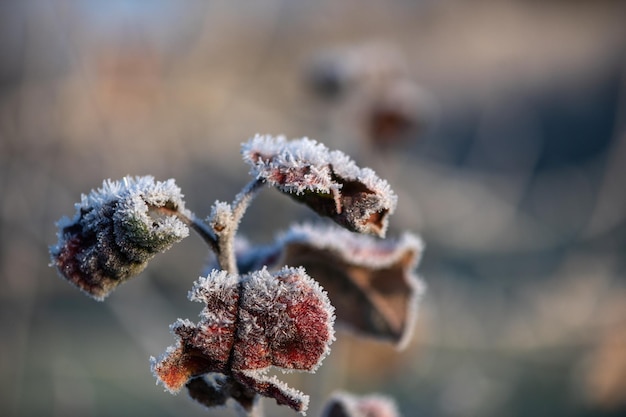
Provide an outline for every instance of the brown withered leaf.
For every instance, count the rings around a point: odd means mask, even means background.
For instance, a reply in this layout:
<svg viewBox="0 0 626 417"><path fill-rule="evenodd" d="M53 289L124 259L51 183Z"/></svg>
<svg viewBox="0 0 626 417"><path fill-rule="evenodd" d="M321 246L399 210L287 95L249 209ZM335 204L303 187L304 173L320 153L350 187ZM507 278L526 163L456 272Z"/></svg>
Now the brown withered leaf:
<svg viewBox="0 0 626 417"><path fill-rule="evenodd" d="M58 243L50 247L51 265L57 269L59 275L94 299L101 301L120 284L139 274L156 254L164 251L188 235L188 227L176 216L186 212L180 189L175 185L174 180L156 181L150 176L140 177L126 177L120 181L104 181L103 187L81 197L81 202L75 205L76 212L73 218L64 217L58 223Z"/></svg>
<svg viewBox="0 0 626 417"><path fill-rule="evenodd" d="M331 151L324 145L308 138L303 138L289 141L281 135L277 137L258 135L243 145L242 154L244 161L251 165L251 174L309 207L321 216L328 217L343 227L351 231L384 237L388 226L388 216L394 212L397 202L397 197L386 181L380 178L370 168L359 168L350 158L340 151Z"/></svg>
<svg viewBox="0 0 626 417"><path fill-rule="evenodd" d="M207 406L222 405L231 397L244 408L253 406L250 401L256 394L276 399L277 404L284 404L299 412L304 412L308 404L308 396L266 373L272 367L287 371L295 370L314 372L328 353L334 337L334 310L322 288L300 268L285 267L274 273L264 269L242 276L216 270L197 280L189 294L190 300L205 303L198 323L180 319L170 327L177 340L160 359L151 358L153 372L157 379L170 392L175 393L186 386L191 396ZM198 379L204 375L212 375L213 381Z"/></svg>
<svg viewBox="0 0 626 417"><path fill-rule="evenodd" d="M399 349L407 345L416 319L418 302L426 286L414 273L423 249L422 241L413 234L405 233L398 239L381 240L368 236L355 234L335 226L294 225L288 232L279 237L274 245L262 247L240 246L237 254L238 264L242 271L259 268L265 265L271 268L286 265L301 265L328 293L331 302L335 308L337 323L359 334L393 342Z"/></svg>

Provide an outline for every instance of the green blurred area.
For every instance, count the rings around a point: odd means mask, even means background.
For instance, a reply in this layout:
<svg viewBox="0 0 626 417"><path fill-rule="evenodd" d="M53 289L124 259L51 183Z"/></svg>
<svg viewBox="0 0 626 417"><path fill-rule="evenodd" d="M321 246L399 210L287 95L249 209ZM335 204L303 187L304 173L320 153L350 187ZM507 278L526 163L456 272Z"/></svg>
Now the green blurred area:
<svg viewBox="0 0 626 417"><path fill-rule="evenodd" d="M97 0L48 2L32 0L0 3L0 412L1 416L236 415L231 409L206 411L182 394L174 397L155 384L147 358L160 355L174 340L167 327L179 317L195 320L200 308L185 297L208 257L202 241L193 235L153 261L140 277L122 286L103 303L92 301L62 281L48 265L48 246L56 242L54 221L73 214L75 201L107 178L152 174L158 179L176 178L189 208L204 217L215 200L230 201L247 181L247 168L240 158L239 145L257 132L315 139L342 150L389 181L399 196L399 210L391 219L390 236L407 229L422 235L427 248L418 271L428 285L413 341L404 352L340 332L331 353L317 374L290 374L280 378L311 395L311 415L315 417L325 397L337 388L361 394L377 391L394 396L404 416L616 416L626 414L626 150L626 7L622 1L441 0L401 1L280 1L236 2ZM416 104L423 128L398 144L373 141L363 126L375 95L349 93L331 100L315 95L307 82L314 58L332 49L340 63L354 50L377 41L401 55L404 74L424 92ZM304 208L269 188L254 202L240 229L253 242L264 243L295 221L315 218ZM395 63L384 55L367 55L357 64L374 69ZM293 415L292 411L263 400L268 416Z"/></svg>

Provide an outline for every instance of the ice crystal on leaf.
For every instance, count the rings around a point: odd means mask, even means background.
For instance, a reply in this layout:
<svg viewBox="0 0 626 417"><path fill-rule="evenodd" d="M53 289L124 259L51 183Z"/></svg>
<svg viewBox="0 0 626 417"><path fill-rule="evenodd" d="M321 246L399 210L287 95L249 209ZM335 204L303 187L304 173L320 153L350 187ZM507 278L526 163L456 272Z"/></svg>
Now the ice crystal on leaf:
<svg viewBox="0 0 626 417"><path fill-rule="evenodd" d="M414 272L424 247L419 237L406 232L397 239L380 240L370 236L355 234L334 226L304 224L294 226L278 238L273 245L256 247L240 243L237 257L239 268L243 272L260 268L265 265L271 268L286 264L303 266L309 275L316 280L325 288L336 311L337 323L362 335L392 341L400 350L409 342L416 318L418 303L425 289L425 285Z"/></svg>
<svg viewBox="0 0 626 417"><path fill-rule="evenodd" d="M226 396L236 383L255 393L273 398L280 404L285 404L297 411L305 411L308 397L265 373L273 366L285 370L314 371L329 351L329 345L334 339L334 310L322 288L300 268L285 267L273 274L265 269L241 276L214 269L206 278L200 278L189 293L189 299L207 304L200 314L200 320L197 324L180 319L171 327L178 340L177 345L169 348L161 359L152 361L152 368L158 380L171 392L177 392L186 384L193 397L209 398L205 403L215 400L216 406ZM220 384L211 384L194 379L206 374L221 374ZM247 394L242 400L250 399Z"/></svg>
<svg viewBox="0 0 626 417"><path fill-rule="evenodd" d="M395 210L397 198L386 181L380 178L370 168L359 168L350 158L340 151L331 151L325 146L312 139L304 138L289 141L283 136L256 135L242 146L243 160L252 166L251 174L310 207L321 216L329 217L337 223L351 231L373 234L381 237L385 235L388 224L388 216Z"/></svg>
<svg viewBox="0 0 626 417"><path fill-rule="evenodd" d="M102 300L119 284L141 272L154 255L167 249L188 235L188 228L178 215L186 213L180 190L172 180L157 183L152 176L139 177L126 177L120 181L104 181L103 187L81 197L81 202L75 205L76 213L72 219L65 217L58 222L58 243L50 248L52 264L65 279L97 300Z"/></svg>
<svg viewBox="0 0 626 417"><path fill-rule="evenodd" d="M363 396L359 397L348 393L339 392L334 394L326 404L322 413L321 417L400 417L394 400L388 397L377 394Z"/></svg>

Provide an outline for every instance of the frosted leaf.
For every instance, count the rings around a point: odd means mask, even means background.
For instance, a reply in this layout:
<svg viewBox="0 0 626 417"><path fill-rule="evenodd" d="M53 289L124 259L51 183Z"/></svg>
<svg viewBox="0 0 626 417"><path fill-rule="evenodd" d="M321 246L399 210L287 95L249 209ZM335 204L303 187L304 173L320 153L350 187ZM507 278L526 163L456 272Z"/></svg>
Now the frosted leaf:
<svg viewBox="0 0 626 417"><path fill-rule="evenodd" d="M157 383L161 383L167 391L174 394L178 392L190 379L212 371L211 365L207 363L197 349L189 349L181 343L175 347L169 347L161 358L150 357L151 371L157 379ZM181 332L187 330L191 332L192 328L183 327L179 327L175 329Z"/></svg>
<svg viewBox="0 0 626 417"><path fill-rule="evenodd" d="M394 212L397 202L397 197L385 180L381 179L370 168L360 168L347 156L340 151L331 151L325 146L312 139L304 138L289 141L283 136L256 135L242 146L243 160L252 166L251 175L266 182L308 206L321 216L328 217L349 230L357 232L384 236L388 225L388 216Z"/></svg>
<svg viewBox="0 0 626 417"><path fill-rule="evenodd" d="M337 392L328 400L322 412L321 417L400 417L395 401L389 397L378 394L373 394L359 397L348 393L341 392Z"/></svg>
<svg viewBox="0 0 626 417"><path fill-rule="evenodd" d="M202 311L201 316L207 318L220 316L222 320L236 321L239 298L238 284L240 277L235 274L230 274L225 271L219 270L213 270L205 277L200 277L194 284L187 297L192 301L204 303L205 307Z"/></svg>
<svg viewBox="0 0 626 417"><path fill-rule="evenodd" d="M243 412L242 414L247 415L258 401L258 397L255 392L240 383L231 377L221 374L209 374L190 379L186 386L190 397L208 408L225 406L229 400L233 400L236 404Z"/></svg>
<svg viewBox="0 0 626 417"><path fill-rule="evenodd" d="M207 386L206 382L192 380L205 374L214 373L233 379L224 386L236 383L253 392L276 399L279 404L286 404L298 411L305 410L307 397L290 388L276 380L262 377L271 366L286 370L314 371L329 352L329 347L334 339L334 310L322 288L300 268L285 267L273 274L264 269L242 276L214 270L205 278L198 279L189 293L189 300L206 303L197 324L179 319L171 328L177 339L177 344L169 348L159 360L152 360L152 369L157 379L171 392L177 392L185 385L192 384L191 393L207 400L202 403L221 402L220 396L228 389ZM244 396L243 401L247 400L249 396Z"/></svg>
<svg viewBox="0 0 626 417"><path fill-rule="evenodd" d="M278 405L286 405L304 415L308 407L309 397L303 393L290 387L275 376L267 376L263 370L244 370L236 373L235 378L243 384L261 395L275 399Z"/></svg>
<svg viewBox="0 0 626 417"><path fill-rule="evenodd" d="M211 372L227 372L229 366L230 352L234 343L235 323L229 323L218 320L214 321L206 319L197 325L189 320L179 319L169 327L177 339L177 344L168 348L163 356L158 359L151 358L151 368L158 381L162 383L167 390L173 393L177 392L192 378Z"/></svg>
<svg viewBox="0 0 626 417"><path fill-rule="evenodd" d="M303 268L293 268L285 267L271 275L265 268L243 277L243 292L240 304L240 326L238 330L238 337L241 343L235 346L235 364L238 369L260 369L271 365L287 369L305 370L314 371L324 357L328 354L330 342L334 339L334 309L331 305L326 294L318 284L306 274ZM264 334L258 335L258 327ZM250 355L249 351L255 351L256 355Z"/></svg>
<svg viewBox="0 0 626 417"><path fill-rule="evenodd" d="M286 264L303 266L309 275L323 286L336 310L337 323L359 334L393 342L400 350L409 342L417 315L418 304L426 286L415 273L423 248L423 242L413 234L405 233L398 239L381 240L368 236L351 233L338 227L306 224L293 226L290 230L279 237L272 246L241 246L237 256L240 271L246 272L246 268L258 269L264 266L271 268Z"/></svg>
<svg viewBox="0 0 626 417"><path fill-rule="evenodd" d="M151 176L138 177L126 177L120 181L103 181L103 187L81 197L81 202L75 205L76 213L72 219L65 217L58 222L58 243L50 247L51 263L65 279L95 299L102 300L119 284L139 274L146 266L148 261L157 254L166 250L189 234L189 228L176 215L186 213L180 190L171 179L164 182L154 180Z"/></svg>

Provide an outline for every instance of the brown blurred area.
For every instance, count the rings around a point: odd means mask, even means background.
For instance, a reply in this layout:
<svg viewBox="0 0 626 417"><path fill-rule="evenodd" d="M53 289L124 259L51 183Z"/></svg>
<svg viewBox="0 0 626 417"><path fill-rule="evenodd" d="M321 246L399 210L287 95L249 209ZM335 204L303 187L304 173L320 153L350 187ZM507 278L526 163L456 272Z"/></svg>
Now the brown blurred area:
<svg viewBox="0 0 626 417"><path fill-rule="evenodd" d="M325 397L336 388L362 394L377 391L394 396L404 416L617 416L626 414L626 12L624 1L453 0L204 2L200 1L26 1L0 2L0 414L4 416L235 415L231 409L206 411L182 394L174 397L155 386L147 358L160 355L174 340L167 327L179 317L195 320L200 308L185 299L208 254L195 235L155 259L141 276L121 287L103 303L92 301L58 278L48 264L48 246L55 243L55 221L74 212L73 204L105 178L152 174L158 179L175 178L192 210L205 217L215 199L230 201L247 181L247 170L239 155L239 145L257 132L311 137L351 154L360 165L373 167L399 194L399 209L391 221L390 236L408 230L421 234L427 246L419 272L428 285L412 344L403 352L340 332L329 357L316 375L287 374L286 381L311 395L311 415L315 416ZM265 243L292 221L313 219L312 213L268 189L253 204L240 229L252 241ZM267 415L293 415L264 399Z"/></svg>

